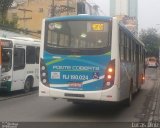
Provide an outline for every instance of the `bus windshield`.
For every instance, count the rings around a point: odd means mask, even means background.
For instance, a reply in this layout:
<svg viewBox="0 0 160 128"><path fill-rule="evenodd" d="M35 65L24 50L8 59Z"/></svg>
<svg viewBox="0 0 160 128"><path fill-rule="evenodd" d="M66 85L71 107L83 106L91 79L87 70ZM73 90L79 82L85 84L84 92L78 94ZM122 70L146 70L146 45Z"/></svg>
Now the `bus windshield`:
<svg viewBox="0 0 160 128"><path fill-rule="evenodd" d="M78 51L83 50L84 53L86 49L90 53L95 53L95 50L102 51L100 52L104 51L99 49L104 49L105 52L109 52L107 50L111 51L110 50L111 46L111 39L112 27L111 22L97 21L65 21L61 22L54 22L46 23L46 28L45 47L46 51L52 52L55 53L59 53L61 48L64 51L61 53L67 54L66 52L70 51Z"/></svg>
<svg viewBox="0 0 160 128"><path fill-rule="evenodd" d="M150 58L149 61L155 62L157 60L154 58Z"/></svg>
<svg viewBox="0 0 160 128"><path fill-rule="evenodd" d="M10 49L2 49L2 72L7 72L11 69L12 63L12 50Z"/></svg>

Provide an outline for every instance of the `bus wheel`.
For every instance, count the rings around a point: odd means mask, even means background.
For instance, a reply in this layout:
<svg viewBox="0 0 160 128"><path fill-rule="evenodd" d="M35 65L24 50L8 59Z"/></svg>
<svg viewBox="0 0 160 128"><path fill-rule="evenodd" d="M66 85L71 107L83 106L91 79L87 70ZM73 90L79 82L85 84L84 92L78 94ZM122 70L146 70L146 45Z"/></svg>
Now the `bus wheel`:
<svg viewBox="0 0 160 128"><path fill-rule="evenodd" d="M130 106L132 102L133 98L132 90L130 90L128 101L128 106Z"/></svg>
<svg viewBox="0 0 160 128"><path fill-rule="evenodd" d="M32 85L32 79L27 78L25 82L24 88L24 92L26 93L30 91L31 91Z"/></svg>
<svg viewBox="0 0 160 128"><path fill-rule="evenodd" d="M131 105L133 98L133 87L131 83L129 94L129 96L126 100L125 104L127 107L131 106Z"/></svg>

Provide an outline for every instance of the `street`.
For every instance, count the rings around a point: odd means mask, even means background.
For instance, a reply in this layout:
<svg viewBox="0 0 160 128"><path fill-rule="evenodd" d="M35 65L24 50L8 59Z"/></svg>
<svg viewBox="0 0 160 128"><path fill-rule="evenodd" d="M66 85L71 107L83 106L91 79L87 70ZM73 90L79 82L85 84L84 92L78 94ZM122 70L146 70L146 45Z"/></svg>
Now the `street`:
<svg viewBox="0 0 160 128"><path fill-rule="evenodd" d="M153 121L154 118L159 119L153 115L155 113L151 112L150 107L153 108L153 103L156 111L159 112L158 108L156 109L155 103L154 103L152 98L155 93L154 91L159 90L159 79L156 79L160 77L158 69L153 69L151 68L146 70L146 81L144 85L142 86L142 90L135 96L132 105L129 107L124 107L123 105L117 104L112 105L104 104L97 104L79 105L75 105L65 100L54 100L50 98L44 97L39 97L37 91L28 95L23 95L18 97L5 99L0 101L0 121L23 122L133 122L146 121L144 122L150 121L148 120ZM153 118L151 116L151 115L155 117Z"/></svg>
<svg viewBox="0 0 160 128"><path fill-rule="evenodd" d="M43 0L0 0L0 128L160 128L160 26L160 19L157 15L160 7L160 1L156 0L122 0Z"/></svg>

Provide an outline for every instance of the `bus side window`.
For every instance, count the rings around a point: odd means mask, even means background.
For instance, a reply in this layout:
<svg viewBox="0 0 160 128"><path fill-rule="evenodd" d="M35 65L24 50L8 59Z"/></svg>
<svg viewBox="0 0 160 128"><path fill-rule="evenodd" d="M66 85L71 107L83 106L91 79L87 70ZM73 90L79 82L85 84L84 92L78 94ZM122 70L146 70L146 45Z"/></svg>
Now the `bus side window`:
<svg viewBox="0 0 160 128"><path fill-rule="evenodd" d="M136 43L134 39L134 62L136 62Z"/></svg>
<svg viewBox="0 0 160 128"><path fill-rule="evenodd" d="M130 62L134 62L132 60L132 53L133 51L132 46L133 48L132 43L132 39L130 37Z"/></svg>
<svg viewBox="0 0 160 128"><path fill-rule="evenodd" d="M124 60L127 61L128 54L127 53L127 36L128 35L124 34Z"/></svg>
<svg viewBox="0 0 160 128"><path fill-rule="evenodd" d="M31 46L27 46L26 51L26 63L29 64L35 64L36 58L36 56L35 47Z"/></svg>
<svg viewBox="0 0 160 128"><path fill-rule="evenodd" d="M121 60L124 60L124 34L120 29L120 56Z"/></svg>
<svg viewBox="0 0 160 128"><path fill-rule="evenodd" d="M39 64L39 60L40 48L38 46L36 49L36 64Z"/></svg>
<svg viewBox="0 0 160 128"><path fill-rule="evenodd" d="M131 39L129 36L128 40L129 38L129 62L132 62L132 56L131 58L132 50L132 46L131 42L132 44Z"/></svg>
<svg viewBox="0 0 160 128"><path fill-rule="evenodd" d="M130 45L129 42L130 44L129 40L129 36L128 38L126 34L126 59L129 63L130 59Z"/></svg>
<svg viewBox="0 0 160 128"><path fill-rule="evenodd" d="M14 48L14 70L17 70L24 69L25 65L25 49L19 48Z"/></svg>

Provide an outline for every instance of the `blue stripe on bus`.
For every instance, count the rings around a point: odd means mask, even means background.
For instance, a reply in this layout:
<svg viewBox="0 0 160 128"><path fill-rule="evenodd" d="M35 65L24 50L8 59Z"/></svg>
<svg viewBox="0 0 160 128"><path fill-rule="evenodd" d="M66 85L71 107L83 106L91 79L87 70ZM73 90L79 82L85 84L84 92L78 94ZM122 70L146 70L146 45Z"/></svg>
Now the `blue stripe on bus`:
<svg viewBox="0 0 160 128"><path fill-rule="evenodd" d="M76 88L72 87L68 87L70 86L64 87L52 87L50 88L57 89L66 90L79 91L97 91L102 90L103 86L103 80L99 80L93 83L90 83L85 85L81 85L83 86L78 88L74 87Z"/></svg>
<svg viewBox="0 0 160 128"><path fill-rule="evenodd" d="M53 86L53 88L57 88L67 90L72 90L89 91L102 90L104 79L100 79L100 77L104 77L105 71L106 68L111 59L111 55L110 53L101 55L87 56L88 55L82 56L78 56L60 55L50 54L47 52L45 52L44 55L44 61L46 64L48 71L48 80L51 85L56 85L58 86L59 84L59 87L55 87ZM88 83L81 86L83 87L79 88L61 87L61 85L72 83L84 83L87 81L92 81ZM63 67L68 66L71 68L69 69L57 69L52 67L59 66ZM57 79L58 78L53 78L52 73L57 73L61 76ZM79 70L78 68L84 68L82 67L87 67L88 69ZM98 78L93 78L94 76L94 74L96 74ZM74 79L71 77L75 77L75 76L79 78ZM84 76L84 80L83 78Z"/></svg>
<svg viewBox="0 0 160 128"><path fill-rule="evenodd" d="M102 16L95 16L83 15L80 15L76 16L67 16L59 17L49 18L45 20L48 22L63 21L71 21L69 20L76 21L80 21L78 20L85 21L93 21L91 20L98 21L111 21L112 19L112 17Z"/></svg>

